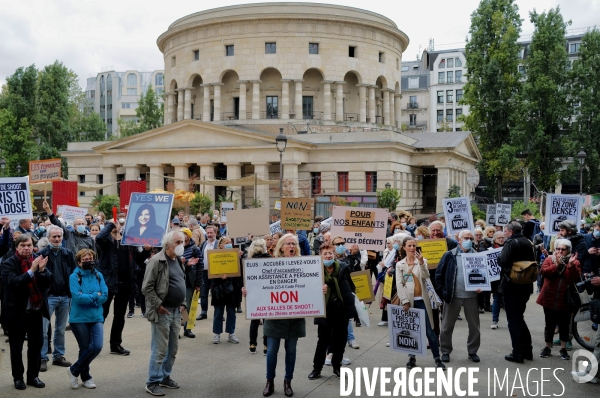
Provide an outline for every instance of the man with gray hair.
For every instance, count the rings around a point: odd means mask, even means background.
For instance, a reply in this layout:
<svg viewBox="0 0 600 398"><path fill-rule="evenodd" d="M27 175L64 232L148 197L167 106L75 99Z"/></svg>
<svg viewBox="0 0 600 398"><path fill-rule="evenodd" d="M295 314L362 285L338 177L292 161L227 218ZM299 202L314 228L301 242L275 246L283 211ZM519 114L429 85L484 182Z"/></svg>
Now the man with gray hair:
<svg viewBox="0 0 600 398"><path fill-rule="evenodd" d="M43 201L43 208L47 213L51 223L59 227L63 230L63 236L66 243L66 248L70 250L74 256L82 249L87 248L96 251L94 239L89 234L86 228L86 221L82 218L75 219L73 223L74 231L67 229L61 221L53 214L52 210L47 201Z"/></svg>
<svg viewBox="0 0 600 398"><path fill-rule="evenodd" d="M184 236L182 232L173 231L164 235L162 242L162 250L149 260L141 289L146 299L147 308L146 317L151 323L151 354L149 366L149 377L145 389L150 395L161 396L165 395L161 387L173 389L179 388L178 384L170 377L177 352L182 313L186 308L186 296L185 271L181 259L184 253Z"/></svg>

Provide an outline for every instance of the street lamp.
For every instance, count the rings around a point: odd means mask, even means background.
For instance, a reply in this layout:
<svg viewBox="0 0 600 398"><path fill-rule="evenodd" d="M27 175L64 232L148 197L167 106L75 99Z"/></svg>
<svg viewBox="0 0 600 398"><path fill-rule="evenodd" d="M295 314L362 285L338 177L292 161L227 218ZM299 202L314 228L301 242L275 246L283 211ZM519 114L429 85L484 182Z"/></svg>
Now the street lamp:
<svg viewBox="0 0 600 398"><path fill-rule="evenodd" d="M2 176L4 177L5 168L6 166L6 162L4 158L3 157L0 161L0 167L2 171Z"/></svg>
<svg viewBox="0 0 600 398"><path fill-rule="evenodd" d="M585 152L583 147L581 147L579 152L577 155L578 160L580 164L580 194L581 196L583 192L582 189L582 182L583 168L585 160L587 156L586 152Z"/></svg>
<svg viewBox="0 0 600 398"><path fill-rule="evenodd" d="M21 175L21 171L22 167L21 164L18 164L17 167L18 177L22 176Z"/></svg>
<svg viewBox="0 0 600 398"><path fill-rule="evenodd" d="M385 185L386 190L387 189L390 189L391 187L391 185L388 181Z"/></svg>
<svg viewBox="0 0 600 398"><path fill-rule="evenodd" d="M283 192L283 170L282 157L287 145L287 138L283 133L283 128L280 128L280 131L275 140L276 142L276 147L280 155L280 199L282 198Z"/></svg>

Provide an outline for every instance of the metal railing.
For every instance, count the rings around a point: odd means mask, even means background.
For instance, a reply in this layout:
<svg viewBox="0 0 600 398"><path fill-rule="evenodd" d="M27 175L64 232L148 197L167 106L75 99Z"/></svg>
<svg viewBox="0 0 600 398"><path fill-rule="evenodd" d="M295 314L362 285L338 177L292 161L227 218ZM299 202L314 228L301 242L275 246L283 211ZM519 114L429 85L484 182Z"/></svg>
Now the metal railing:
<svg viewBox="0 0 600 398"><path fill-rule="evenodd" d="M239 120L239 113L237 112L222 112L221 115L221 120L225 121L228 120Z"/></svg>
<svg viewBox="0 0 600 398"><path fill-rule="evenodd" d="M359 113L345 113L344 116L344 121L359 121Z"/></svg>
<svg viewBox="0 0 600 398"><path fill-rule="evenodd" d="M423 122L415 122L409 123L407 127L410 129L420 129L427 126L427 122L425 121L421 121Z"/></svg>
<svg viewBox="0 0 600 398"><path fill-rule="evenodd" d="M410 102L408 103L407 104L407 109L418 109L419 105L418 107L418 102Z"/></svg>
<svg viewBox="0 0 600 398"><path fill-rule="evenodd" d="M278 109L277 111L264 111L260 112L260 119L279 119L281 118L281 114Z"/></svg>

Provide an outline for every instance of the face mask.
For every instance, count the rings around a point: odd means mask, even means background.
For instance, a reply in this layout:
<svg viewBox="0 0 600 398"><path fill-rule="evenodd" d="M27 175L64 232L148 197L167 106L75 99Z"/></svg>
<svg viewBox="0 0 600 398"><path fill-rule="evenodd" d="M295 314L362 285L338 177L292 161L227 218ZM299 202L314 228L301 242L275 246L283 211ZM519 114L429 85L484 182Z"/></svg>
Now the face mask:
<svg viewBox="0 0 600 398"><path fill-rule="evenodd" d="M397 251L401 248L400 247L398 244L393 244L393 249Z"/></svg>
<svg viewBox="0 0 600 398"><path fill-rule="evenodd" d="M596 230L595 231L594 229L593 234L595 238L600 238L600 231Z"/></svg>
<svg viewBox="0 0 600 398"><path fill-rule="evenodd" d="M313 231L314 234L318 234L319 230L318 228L314 228Z"/></svg>
<svg viewBox="0 0 600 398"><path fill-rule="evenodd" d="M39 231L44 232L46 230L44 226L40 226L39 229Z"/></svg>
<svg viewBox="0 0 600 398"><path fill-rule="evenodd" d="M83 234L84 233L86 229L84 225L78 225L76 228L77 232L81 234Z"/></svg>
<svg viewBox="0 0 600 398"><path fill-rule="evenodd" d="M118 220L120 224L125 224L125 220L126 222L125 218L121 218Z"/></svg>
<svg viewBox="0 0 600 398"><path fill-rule="evenodd" d="M470 240L463 240L461 244L462 248L468 251L469 250L472 248L472 241Z"/></svg>
<svg viewBox="0 0 600 398"><path fill-rule="evenodd" d="M419 240L423 240L423 236L419 235L415 237L417 238L415 239Z"/></svg>
<svg viewBox="0 0 600 398"><path fill-rule="evenodd" d="M394 229L394 234L400 233L402 231L399 229Z"/></svg>
<svg viewBox="0 0 600 398"><path fill-rule="evenodd" d="M225 244L224 248L226 249L230 249L233 248L232 244Z"/></svg>
<svg viewBox="0 0 600 398"><path fill-rule="evenodd" d="M177 257L181 257L184 253L184 245L182 244L177 246L176 246L174 250L175 254Z"/></svg>
<svg viewBox="0 0 600 398"><path fill-rule="evenodd" d="M332 259L330 260L323 260L323 264L328 267L330 267L334 264L334 260Z"/></svg>
<svg viewBox="0 0 600 398"><path fill-rule="evenodd" d="M405 228L406 228L407 224L408 223L404 222L400 224Z"/></svg>
<svg viewBox="0 0 600 398"><path fill-rule="evenodd" d="M200 224L203 228L207 226L207 224L201 224L203 223Z"/></svg>
<svg viewBox="0 0 600 398"><path fill-rule="evenodd" d="M52 244L51 245L53 251L57 251L61 248L61 244L56 245Z"/></svg>
<svg viewBox="0 0 600 398"><path fill-rule="evenodd" d="M96 262L94 261L88 261L86 262L82 262L82 269L86 270L90 270L94 268L96 264Z"/></svg>
<svg viewBox="0 0 600 398"><path fill-rule="evenodd" d="M102 230L104 227L104 225L102 224L99 225L100 230Z"/></svg>
<svg viewBox="0 0 600 398"><path fill-rule="evenodd" d="M336 253L340 255L345 254L346 250L346 249L344 245L338 245L340 246L336 246Z"/></svg>
<svg viewBox="0 0 600 398"><path fill-rule="evenodd" d="M91 225L91 220L86 220L88 226Z"/></svg>

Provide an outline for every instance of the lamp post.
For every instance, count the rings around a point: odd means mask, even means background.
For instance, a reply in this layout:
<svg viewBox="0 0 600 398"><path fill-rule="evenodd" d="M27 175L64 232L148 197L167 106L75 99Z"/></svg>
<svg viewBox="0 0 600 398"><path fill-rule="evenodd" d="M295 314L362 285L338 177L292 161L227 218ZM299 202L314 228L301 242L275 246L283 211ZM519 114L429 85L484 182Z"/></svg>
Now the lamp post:
<svg viewBox="0 0 600 398"><path fill-rule="evenodd" d="M3 157L0 161L0 167L2 171L2 177L6 176L4 174L5 172L6 162L4 158Z"/></svg>
<svg viewBox="0 0 600 398"><path fill-rule="evenodd" d="M388 181L385 185L386 190L387 189L390 189L391 187L391 185Z"/></svg>
<svg viewBox="0 0 600 398"><path fill-rule="evenodd" d="M19 164L17 165L17 169L18 177L22 176L21 175L21 171L22 167L21 164Z"/></svg>
<svg viewBox="0 0 600 398"><path fill-rule="evenodd" d="M276 142L276 147L280 155L280 199L282 198L283 192L283 168L282 157L287 145L287 138L283 133L283 128L280 128L280 131L275 140Z"/></svg>
<svg viewBox="0 0 600 398"><path fill-rule="evenodd" d="M580 190L579 194L582 195L583 193L582 186L582 182L583 168L585 160L587 156L586 152L585 152L583 147L581 147L580 150L577 155L578 160L580 164Z"/></svg>

